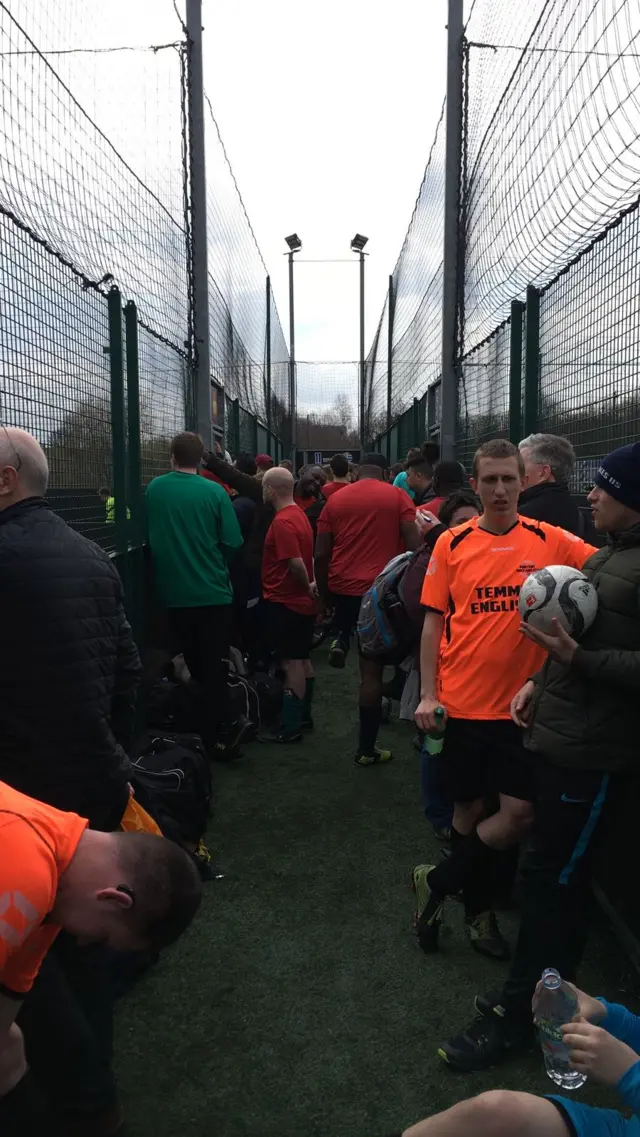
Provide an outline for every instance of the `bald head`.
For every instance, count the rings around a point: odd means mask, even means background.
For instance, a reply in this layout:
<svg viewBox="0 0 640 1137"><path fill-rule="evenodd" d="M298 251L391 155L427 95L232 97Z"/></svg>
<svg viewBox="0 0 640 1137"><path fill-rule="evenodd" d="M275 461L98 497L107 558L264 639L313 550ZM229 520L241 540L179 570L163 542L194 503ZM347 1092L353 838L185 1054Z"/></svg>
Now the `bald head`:
<svg viewBox="0 0 640 1137"><path fill-rule="evenodd" d="M294 481L292 473L286 469L279 466L266 471L262 480L263 496L265 503L271 504L277 509L293 503L293 495Z"/></svg>
<svg viewBox="0 0 640 1137"><path fill-rule="evenodd" d="M32 435L21 429L13 427L0 427L0 510L33 496L41 497L46 493L49 475L48 463L42 447Z"/></svg>

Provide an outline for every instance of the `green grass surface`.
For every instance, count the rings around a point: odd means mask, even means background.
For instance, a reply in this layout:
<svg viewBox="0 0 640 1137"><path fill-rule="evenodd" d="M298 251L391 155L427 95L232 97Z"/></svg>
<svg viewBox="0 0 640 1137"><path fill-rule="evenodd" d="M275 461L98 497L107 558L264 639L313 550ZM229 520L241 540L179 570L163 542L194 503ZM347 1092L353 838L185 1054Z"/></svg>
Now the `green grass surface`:
<svg viewBox="0 0 640 1137"><path fill-rule="evenodd" d="M382 729L381 741L392 744L396 760L382 768L357 768L352 761L356 739L356 674L352 663L343 673L325 667L326 649L319 649L314 732L301 746L282 748L250 745L240 764L216 769L217 803L209 840L225 878L208 885L198 923L119 1006L117 1029L118 1076L131 1137L382 1137L484 1088L501 1087L544 1093L552 1089L537 1051L493 1072L471 1077L451 1074L434 1055L440 1043L471 1020L473 994L499 984L506 968L474 955L462 933L462 912L456 903L450 904L450 933L439 956L424 957L411 931L410 869L417 862L438 858L439 847L419 808L418 755L412 750L410 725L396 723ZM584 987L635 1005L636 976L605 929L596 929L583 973ZM610 1105L614 1099L588 1087L583 1100ZM500 921L514 939L517 918L509 914Z"/></svg>

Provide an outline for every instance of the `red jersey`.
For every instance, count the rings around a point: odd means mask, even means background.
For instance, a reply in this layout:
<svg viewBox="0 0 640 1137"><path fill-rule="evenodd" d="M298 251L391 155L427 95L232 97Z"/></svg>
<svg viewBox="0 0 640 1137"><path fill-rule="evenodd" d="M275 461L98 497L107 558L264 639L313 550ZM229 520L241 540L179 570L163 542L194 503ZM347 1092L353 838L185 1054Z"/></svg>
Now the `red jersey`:
<svg viewBox="0 0 640 1137"><path fill-rule="evenodd" d="M310 582L314 580L313 557L313 532L306 514L294 503L277 512L267 533L264 546L262 565L262 581L263 595L266 600L281 604L298 613L312 615L316 610L313 600L304 589L294 581L289 569L288 561L299 557L303 560Z"/></svg>
<svg viewBox="0 0 640 1137"><path fill-rule="evenodd" d="M404 490L371 477L343 487L341 492L331 496L318 518L317 533L327 532L333 535L333 548L329 572L329 587L332 592L346 595L361 596L369 589L376 577L390 560L405 549L400 526L405 522L415 523L415 506Z"/></svg>
<svg viewBox="0 0 640 1137"><path fill-rule="evenodd" d="M343 489L348 483L338 482L340 483L332 482L327 482L322 489L322 495L327 499L339 490Z"/></svg>
<svg viewBox="0 0 640 1137"><path fill-rule="evenodd" d="M210 471L202 468L199 475L218 484L231 496L232 492L229 486L225 483L215 474Z"/></svg>
<svg viewBox="0 0 640 1137"><path fill-rule="evenodd" d="M316 497L312 496L303 496L296 493L294 495L294 501L304 512L317 501Z"/></svg>
<svg viewBox="0 0 640 1137"><path fill-rule="evenodd" d="M445 499L445 496L439 496L424 503L422 506L418 507L417 512L421 510L430 512L436 516L439 516L439 511L441 506Z"/></svg>
<svg viewBox="0 0 640 1137"><path fill-rule="evenodd" d="M550 565L561 564L581 569L585 561L596 549L571 533L546 523L519 518L507 532L498 535L481 528L476 517L440 534L427 567L421 599L423 606L444 614L445 620L437 682L438 695L451 717L467 719L510 719L510 700L546 660L546 651L521 634L518 601L521 585L532 572Z"/></svg>

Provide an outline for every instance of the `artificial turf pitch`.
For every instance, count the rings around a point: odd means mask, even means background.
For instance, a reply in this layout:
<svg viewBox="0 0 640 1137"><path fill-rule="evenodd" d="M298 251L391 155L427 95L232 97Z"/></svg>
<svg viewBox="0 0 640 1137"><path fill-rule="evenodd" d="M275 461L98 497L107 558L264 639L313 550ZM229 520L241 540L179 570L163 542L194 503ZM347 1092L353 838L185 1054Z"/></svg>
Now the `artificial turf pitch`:
<svg viewBox="0 0 640 1137"><path fill-rule="evenodd" d="M538 1049L496 1070L475 1076L454 1075L435 1057L439 1043L472 1021L474 993L499 986L506 967L474 955L463 934L461 906L451 901L447 915L450 931L438 956L424 957L412 932L411 867L439 858L439 844L420 812L418 766L410 724L395 722L382 729L380 742L391 745L396 759L385 767L359 768L353 762L356 738L356 671L352 660L345 671L330 670L323 647L316 654L315 733L291 748L251 744L240 763L215 769L216 805L208 839L223 878L208 885L197 923L119 1005L116 1036L117 1070L129 1137L384 1137L467 1096L495 1087L551 1093ZM584 988L636 1006L637 977L606 928L596 928L582 975ZM613 1096L588 1086L580 1095L594 1104L615 1104ZM501 924L514 942L517 915L501 915Z"/></svg>

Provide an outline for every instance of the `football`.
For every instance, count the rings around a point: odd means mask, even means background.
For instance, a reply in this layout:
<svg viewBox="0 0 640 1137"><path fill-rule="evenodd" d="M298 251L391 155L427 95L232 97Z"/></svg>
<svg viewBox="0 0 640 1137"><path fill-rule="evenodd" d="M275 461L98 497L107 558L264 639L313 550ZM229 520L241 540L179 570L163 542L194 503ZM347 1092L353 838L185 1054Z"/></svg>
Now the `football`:
<svg viewBox="0 0 640 1137"><path fill-rule="evenodd" d="M528 576L521 588L519 599L519 610L522 621L544 632L552 632L551 622L555 618L575 639L579 639L592 624L596 614L598 602L596 591L581 571L571 567L560 565L540 569Z"/></svg>

